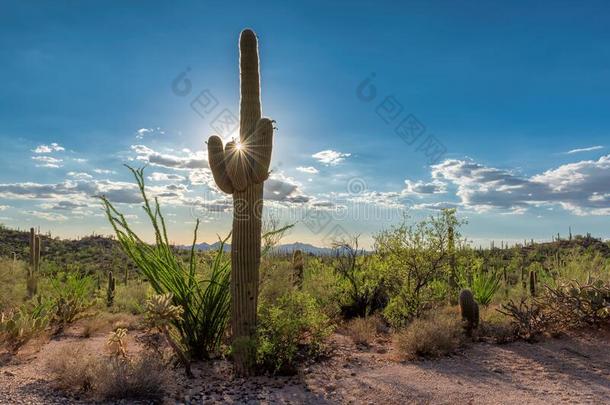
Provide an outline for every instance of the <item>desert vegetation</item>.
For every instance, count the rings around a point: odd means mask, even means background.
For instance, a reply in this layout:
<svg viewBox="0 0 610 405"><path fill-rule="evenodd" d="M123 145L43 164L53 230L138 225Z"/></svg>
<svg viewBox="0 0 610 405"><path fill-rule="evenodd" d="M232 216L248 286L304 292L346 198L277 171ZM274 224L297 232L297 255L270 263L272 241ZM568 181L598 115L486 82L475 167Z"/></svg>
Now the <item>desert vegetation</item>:
<svg viewBox="0 0 610 405"><path fill-rule="evenodd" d="M269 175L274 121L261 117L258 46L254 32L245 29L240 38L241 103L239 140L225 144L215 135L208 140L209 163L218 189L233 196L233 223L214 250L202 251L196 249L201 225L197 219L190 247L173 245L161 202L148 194L144 168L128 167L138 188L150 235L138 234L119 205L103 195L98 198L114 235L65 240L31 230L0 228L0 323L1 367L33 363L32 353L45 353L44 373L52 387L68 399L110 401L121 399L159 401L172 397L189 404L192 381L204 380L201 401L212 398L208 372L224 367L228 382L244 386L258 377L301 376L329 367L339 357L345 370L361 355L373 364L373 355L396 367L438 361L485 347L522 343L537 344L574 333L605 332L610 325L610 243L589 235L554 236L552 242L493 243L488 247L474 246L464 235L466 223L455 209L444 209L418 220L408 216L374 234L372 247L363 248L360 234L334 240L330 254L313 254L302 250L282 251L276 248L292 223L283 224L263 212L263 185ZM326 379L325 396L337 388ZM260 400L245 394L236 401ZM317 402L320 396L302 399Z"/></svg>
<svg viewBox="0 0 610 405"><path fill-rule="evenodd" d="M334 354L335 336L347 336L354 344L354 350L366 352L381 341L399 362L443 357L485 342L499 345L517 341L538 342L574 331L607 327L610 316L610 249L607 243L588 235L558 237L552 242L494 246L485 249L472 247L461 235L462 224L452 209L415 223L407 217L402 223L376 234L373 250L360 249L358 237L335 242L333 254L317 256L301 252L279 253L274 250L283 229L275 222L262 238L267 248L262 250L255 340L251 343L255 352L254 367L258 374L291 375L312 362L323 362ZM144 198L144 209L156 234L155 243L146 243L130 229L127 219L107 200L103 200L108 218L116 230L116 238L103 238L103 245L124 253L133 264L117 263L116 267L94 269L76 262L66 265L54 255L45 256L44 239L34 233L1 228L0 237L22 252L32 252L25 261L15 254L2 258L0 272L2 283L0 333L2 346L9 358L16 359L27 346L43 347L46 342L77 332L83 342L97 338L104 340L102 352L87 352L86 345L78 342L66 349L81 353L76 357L56 352L48 360L49 373L56 387L70 393L108 399L123 397L162 398L170 373L184 372L193 379L192 362L234 361L235 351L231 333L230 254L224 250L225 238L217 251L200 252L194 249L198 224L194 231L194 242L190 249L169 244L162 209L157 202L147 200L142 170L132 170ZM61 245L76 242L52 239L57 250L70 251ZM134 269L122 277L114 276L126 268ZM23 240L22 245L15 246L13 240Z"/></svg>

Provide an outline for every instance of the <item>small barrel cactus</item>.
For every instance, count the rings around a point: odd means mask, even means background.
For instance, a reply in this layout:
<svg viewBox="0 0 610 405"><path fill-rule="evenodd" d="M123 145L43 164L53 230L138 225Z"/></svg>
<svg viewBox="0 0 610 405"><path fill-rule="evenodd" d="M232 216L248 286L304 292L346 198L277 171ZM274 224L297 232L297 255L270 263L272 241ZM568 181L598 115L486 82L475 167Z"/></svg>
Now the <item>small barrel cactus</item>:
<svg viewBox="0 0 610 405"><path fill-rule="evenodd" d="M468 336L471 336L473 331L478 327L479 321L479 307L475 300L471 290L465 289L460 292L459 298L459 302L461 314L463 321L465 321L465 331Z"/></svg>

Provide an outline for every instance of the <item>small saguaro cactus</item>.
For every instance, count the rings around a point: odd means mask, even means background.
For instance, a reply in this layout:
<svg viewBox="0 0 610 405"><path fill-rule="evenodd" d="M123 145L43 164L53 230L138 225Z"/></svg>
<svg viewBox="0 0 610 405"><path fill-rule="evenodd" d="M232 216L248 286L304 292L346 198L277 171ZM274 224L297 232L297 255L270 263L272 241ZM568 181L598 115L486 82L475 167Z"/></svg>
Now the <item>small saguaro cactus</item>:
<svg viewBox="0 0 610 405"><path fill-rule="evenodd" d="M477 304L471 291L467 289L461 291L459 298L459 302L462 320L465 321L465 331L467 336L471 336L473 331L478 327L479 321L479 308Z"/></svg>
<svg viewBox="0 0 610 405"><path fill-rule="evenodd" d="M208 161L216 184L223 192L233 195L233 217L231 251L232 272L231 277L233 355L236 374L242 376L254 374L256 353L256 324L260 258L261 252L261 223L263 203L263 183L268 177L272 150L273 130L273 120L261 117L259 59L257 37L251 29L244 29L239 38L240 66L240 140L228 142L224 147L221 138L215 135L208 139Z"/></svg>
<svg viewBox="0 0 610 405"><path fill-rule="evenodd" d="M115 290L116 282L112 271L109 271L108 274L107 298L107 307L112 307L114 300L115 294Z"/></svg>
<svg viewBox="0 0 610 405"><path fill-rule="evenodd" d="M294 279L293 280L294 284L298 289L302 288L304 275L304 260L302 250L298 249L293 252L293 275Z"/></svg>
<svg viewBox="0 0 610 405"><path fill-rule="evenodd" d="M537 293L537 273L535 270L531 270L529 274L529 280L530 294L532 297L536 297Z"/></svg>

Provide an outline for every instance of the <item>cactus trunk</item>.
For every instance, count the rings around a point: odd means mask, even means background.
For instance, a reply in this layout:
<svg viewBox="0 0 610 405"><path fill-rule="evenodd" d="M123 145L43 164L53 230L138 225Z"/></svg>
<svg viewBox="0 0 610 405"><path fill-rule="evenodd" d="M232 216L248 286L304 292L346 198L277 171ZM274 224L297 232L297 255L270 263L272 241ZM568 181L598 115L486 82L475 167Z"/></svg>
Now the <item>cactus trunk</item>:
<svg viewBox="0 0 610 405"><path fill-rule="evenodd" d="M231 277L233 356L237 375L244 376L253 374L255 370L256 344L256 322L261 245L261 225L263 202L263 184L268 176L272 147L273 127L271 119L261 118L260 85L258 47L256 35L250 30L245 30L241 33L239 42L240 58L240 142L229 142L223 147L222 140L217 136L210 137L208 144L208 159L216 184L222 191L233 195L234 210L231 249L232 272Z"/></svg>
<svg viewBox="0 0 610 405"><path fill-rule="evenodd" d="M107 298L107 307L112 307L114 302L115 292L116 282L112 271L109 271L108 274Z"/></svg>
<svg viewBox="0 0 610 405"><path fill-rule="evenodd" d="M28 268L27 279L26 281L27 287L28 298L32 298L37 292L37 280L40 262L41 242L40 236L36 235L34 228L30 228L30 236L29 240L30 248L30 264Z"/></svg>

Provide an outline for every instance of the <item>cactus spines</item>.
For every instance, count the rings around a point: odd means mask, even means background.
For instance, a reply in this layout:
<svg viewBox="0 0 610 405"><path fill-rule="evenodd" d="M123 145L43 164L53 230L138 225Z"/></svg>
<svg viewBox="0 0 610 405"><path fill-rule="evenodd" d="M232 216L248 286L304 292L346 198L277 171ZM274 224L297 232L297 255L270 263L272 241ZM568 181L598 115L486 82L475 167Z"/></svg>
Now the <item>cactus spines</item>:
<svg viewBox="0 0 610 405"><path fill-rule="evenodd" d="M263 200L263 182L268 178L273 136L273 121L261 117L259 59L257 37L252 30L247 29L241 32L239 41L240 61L240 140L228 142L223 149L221 139L217 136L210 137L208 143L208 160L217 186L225 193L232 194L234 207L231 248L232 275L231 280L232 310L232 332L235 370L237 375L246 376L254 373L256 349L255 340L261 242L261 224Z"/></svg>
<svg viewBox="0 0 610 405"><path fill-rule="evenodd" d="M467 336L471 336L473 331L478 327L479 321L479 308L477 304L471 291L467 289L465 289L460 292L459 298L459 302L462 320L465 321L465 331Z"/></svg>
<svg viewBox="0 0 610 405"><path fill-rule="evenodd" d="M529 274L530 284L530 293L533 298L537 295L537 273L535 270L531 270Z"/></svg>
<svg viewBox="0 0 610 405"><path fill-rule="evenodd" d="M116 282L112 271L109 271L108 274L107 298L107 307L112 307L114 300L115 294L115 290Z"/></svg>
<svg viewBox="0 0 610 405"><path fill-rule="evenodd" d="M297 288L301 289L303 284L304 268L304 260L302 252L299 248L293 252L293 271L294 281L293 279L294 284Z"/></svg>

